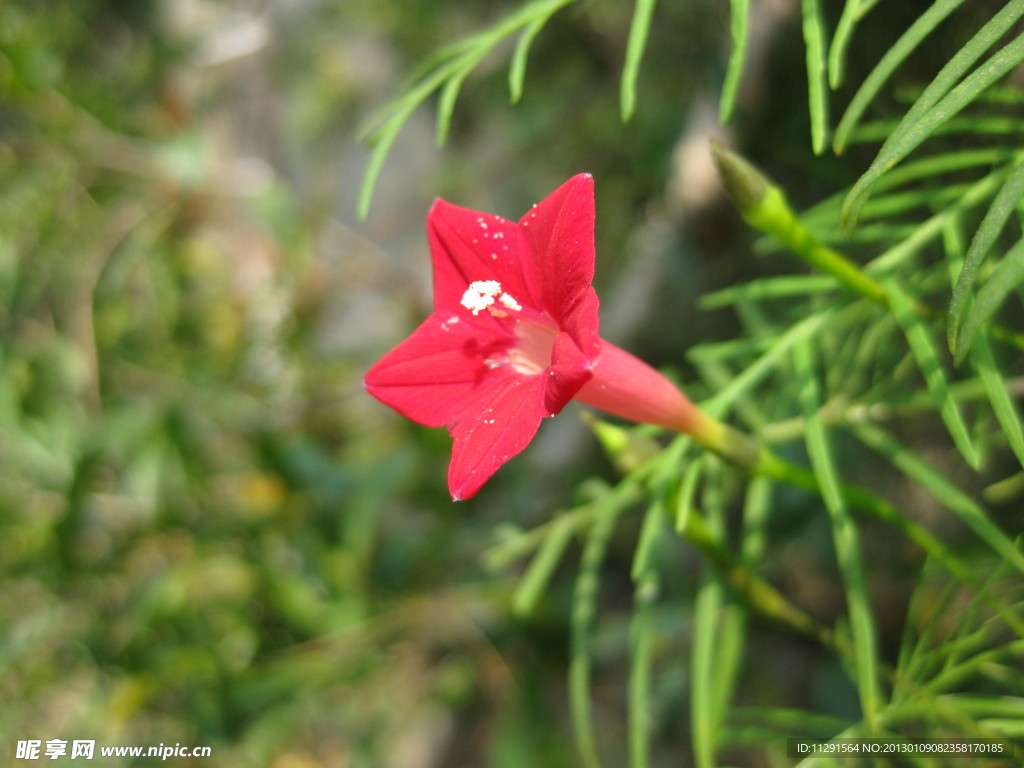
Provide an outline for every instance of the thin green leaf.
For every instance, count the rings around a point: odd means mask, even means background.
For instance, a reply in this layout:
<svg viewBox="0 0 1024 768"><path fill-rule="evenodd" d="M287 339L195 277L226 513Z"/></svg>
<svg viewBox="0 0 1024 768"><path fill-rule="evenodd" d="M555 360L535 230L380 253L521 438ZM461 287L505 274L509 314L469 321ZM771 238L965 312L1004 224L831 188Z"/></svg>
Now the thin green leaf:
<svg viewBox="0 0 1024 768"><path fill-rule="evenodd" d="M954 288L947 320L947 332L949 349L957 355L957 339L966 306L967 297L971 294L980 264L992 247L1007 221L1024 195L1024 159L1016 166L998 193L977 230L966 255Z"/></svg>
<svg viewBox="0 0 1024 768"><path fill-rule="evenodd" d="M1001 165L1014 156L1014 150L1002 147L973 150L959 150L911 160L894 169L881 178L875 186L875 193L897 188L901 185L951 172L980 167L987 169ZM835 222L844 195L840 192L801 212L800 220L820 239L826 242L830 240L849 242L850 238L836 231ZM865 226L861 225L853 236L854 241L860 235ZM864 207L864 218L869 217L870 202ZM765 238L765 244L780 246Z"/></svg>
<svg viewBox="0 0 1024 768"><path fill-rule="evenodd" d="M758 432L766 426L770 421L765 412L766 403L754 393L743 393L729 406L731 411L735 412L742 423L748 426L751 430ZM730 384L735 375L729 367L716 361L701 359L698 366L701 377L711 388L720 390ZM714 407L705 408L713 415L719 415Z"/></svg>
<svg viewBox="0 0 1024 768"><path fill-rule="evenodd" d="M396 114L380 132L375 135L373 149L371 156L364 174L357 204L358 217L363 220L367 217L374 190L385 160L402 127L410 115L419 104L414 102L408 109Z"/></svg>
<svg viewBox="0 0 1024 768"><path fill-rule="evenodd" d="M743 510L743 541L742 552L745 561L749 563L757 562L767 543L767 529L769 522L773 484L771 480L765 477L752 477L747 486Z"/></svg>
<svg viewBox="0 0 1024 768"><path fill-rule="evenodd" d="M857 22L876 4L877 0L847 0L844 7L829 49L829 84L833 90L837 89L842 83L844 77L845 59L845 53Z"/></svg>
<svg viewBox="0 0 1024 768"><path fill-rule="evenodd" d="M959 149L955 151L928 156L910 161L889 172L874 188L878 191L893 188L901 184L928 178L941 174L978 167L990 167L999 165L1012 157L1014 153L1013 149L1001 147L978 149Z"/></svg>
<svg viewBox="0 0 1024 768"><path fill-rule="evenodd" d="M961 695L957 697L957 704L967 712L975 716L993 716L1010 717L1019 720L1019 724L1024 725L1024 700L1007 697L995 699L985 696L977 696Z"/></svg>
<svg viewBox="0 0 1024 768"><path fill-rule="evenodd" d="M630 29L627 42L627 47L620 88L621 120L626 123L635 112L637 82L640 65L645 48L657 0L636 0Z"/></svg>
<svg viewBox="0 0 1024 768"><path fill-rule="evenodd" d="M359 218L366 218L377 180L384 162L401 129L415 109L435 91L443 87L438 114L438 139L441 144L447 136L454 104L462 82L479 61L503 41L521 30L526 29L527 43L518 49L522 60L513 63L511 77L521 90L527 44L539 28L538 19L547 20L554 12L576 0L536 0L520 7L488 28L445 47L424 61L415 71L416 75L400 95L375 113L364 125L358 134L374 146L363 180L357 204Z"/></svg>
<svg viewBox="0 0 1024 768"><path fill-rule="evenodd" d="M534 39L550 18L552 12L539 17L528 25L516 42L509 68L509 80L510 102L514 104L518 103L523 93L526 66L529 50Z"/></svg>
<svg viewBox="0 0 1024 768"><path fill-rule="evenodd" d="M532 613L537 602L546 589L554 572L575 532L578 525L576 519L568 515L563 515L554 520L541 546L515 591L512 603L514 613L518 616L524 616Z"/></svg>
<svg viewBox="0 0 1024 768"><path fill-rule="evenodd" d="M691 663L691 720L695 761L698 768L714 768L715 736L717 721L714 704L715 678L715 651L717 643L717 619L723 600L723 587L717 580L709 580L700 587L695 598Z"/></svg>
<svg viewBox="0 0 1024 768"><path fill-rule="evenodd" d="M1005 380L998 369L987 337L983 335L978 337L971 350L972 362L1004 435L1022 466L1024 466L1024 428L1019 415L1007 388ZM966 249L961 234L961 228L957 219L950 219L948 225L944 227L944 243L952 281L955 285L957 278L957 274L962 272Z"/></svg>
<svg viewBox="0 0 1024 768"><path fill-rule="evenodd" d="M1024 555L990 518L987 512L976 502L964 493L941 472L930 464L919 455L900 443L878 426L864 423L855 426L854 431L860 440L886 457L907 476L915 481L941 504L954 514L996 553L1017 570L1024 574Z"/></svg>
<svg viewBox="0 0 1024 768"><path fill-rule="evenodd" d="M850 135L865 110L894 71L940 22L965 1L963 0L938 0L918 18L886 53L864 81L854 96L838 124L833 141L834 150L838 155L845 149ZM837 29L836 38L841 34ZM834 40L833 50L837 45Z"/></svg>
<svg viewBox="0 0 1024 768"><path fill-rule="evenodd" d="M695 447L691 437L684 435L679 435L654 459L648 482L648 486L659 499L666 502L678 478L678 468L687 462L687 454Z"/></svg>
<svg viewBox="0 0 1024 768"><path fill-rule="evenodd" d="M709 566L695 600L693 638L691 657L691 717L695 761L698 768L713 768L728 699L732 693L739 660L739 651L742 645L743 615L741 607L728 604L725 585L719 572ZM724 539L725 515L720 472L709 472L709 480L705 488L704 503L707 510L709 533L720 542Z"/></svg>
<svg viewBox="0 0 1024 768"><path fill-rule="evenodd" d="M748 42L749 18L749 0L730 0L730 31L732 44L719 106L720 121L724 125L731 119L745 62Z"/></svg>
<svg viewBox="0 0 1024 768"><path fill-rule="evenodd" d="M971 440L957 404L950 391L948 382L934 346L929 338L928 331L915 311L910 299L895 280L886 280L884 284L891 311L902 329L938 411L955 445L967 463L976 469L980 459L977 451Z"/></svg>
<svg viewBox="0 0 1024 768"><path fill-rule="evenodd" d="M937 208L943 208L953 204L962 196L967 187L963 184L945 184L937 188L922 187L902 192L896 192L885 195L876 195L865 204L862 215L869 218L892 218L919 208L924 208L929 213Z"/></svg>
<svg viewBox="0 0 1024 768"><path fill-rule="evenodd" d="M465 57L464 62L458 71L451 76L442 88L438 102L438 106L436 136L437 146L441 147L447 142L455 103L463 82L487 51L486 49L478 53Z"/></svg>
<svg viewBox="0 0 1024 768"><path fill-rule="evenodd" d="M630 765L634 768L647 768L650 763L650 736L652 728L650 714L650 685L652 664L653 626L654 608L658 593L658 581L655 572L649 572L638 582L635 597L635 606L630 628L631 642L631 652L629 682L629 721Z"/></svg>
<svg viewBox="0 0 1024 768"><path fill-rule="evenodd" d="M814 275L806 276L802 275L792 276L784 276L759 279L703 295L698 301L698 306L705 310L717 309L746 301L759 301L798 297L809 297L813 295L835 291L838 287L835 279L829 276Z"/></svg>
<svg viewBox="0 0 1024 768"><path fill-rule="evenodd" d="M825 149L828 139L828 105L827 68L825 48L825 33L820 6L820 0L802 0L803 33L805 46L812 142L812 147L815 154L821 154Z"/></svg>
<svg viewBox="0 0 1024 768"><path fill-rule="evenodd" d="M985 388L986 394L1009 445L1024 468L1024 429L1021 418L1007 389L1005 381L996 365L988 339L981 335L972 346L972 362Z"/></svg>
<svg viewBox="0 0 1024 768"><path fill-rule="evenodd" d="M382 112L386 112L388 108L415 89L423 82L432 80L439 71L451 72L458 68L458 63L464 55L480 47L486 40L488 30L482 30L442 46L430 53L414 65L404 78L399 90L399 95L390 104L385 106Z"/></svg>
<svg viewBox="0 0 1024 768"><path fill-rule="evenodd" d="M957 203L947 207L927 220L919 224L907 238L888 249L877 257L866 267L866 271L876 276L890 272L901 265L936 237L940 236L947 221L979 205L993 195L1000 185L1002 178L1000 173L992 172L970 186Z"/></svg>
<svg viewBox="0 0 1024 768"><path fill-rule="evenodd" d="M743 371L735 376L732 381L704 404L705 409L718 418L722 417L736 400L759 382L765 376L778 365L779 361L786 355L795 343L817 331L831 315L828 311L813 315L794 325L776 339L765 353Z"/></svg>
<svg viewBox="0 0 1024 768"><path fill-rule="evenodd" d="M970 349L981 329L1002 305L1008 294L1024 281L1024 237L1016 243L999 263L979 291L965 318L962 329L958 337L956 361L960 362Z"/></svg>
<svg viewBox="0 0 1024 768"><path fill-rule="evenodd" d="M968 115L950 118L934 130L933 136L979 136L1018 137L1024 130L1024 126L1017 117L1006 115L987 115L976 112ZM849 144L877 143L888 139L899 125L900 120L880 119L861 125L850 134ZM985 92L978 95L977 102L985 104Z"/></svg>
<svg viewBox="0 0 1024 768"><path fill-rule="evenodd" d="M698 484L703 468L704 453L686 465L675 507L675 523L676 531L681 533L686 530L694 510L694 500Z"/></svg>
<svg viewBox="0 0 1024 768"><path fill-rule="evenodd" d="M361 123L356 132L356 139L374 144L375 137L379 134L400 115L409 114L445 82L453 73L458 71L461 58L465 53L477 45L477 34L444 47L427 58L414 69L415 75L410 77L399 95L376 110L365 120Z"/></svg>
<svg viewBox="0 0 1024 768"><path fill-rule="evenodd" d="M907 620L904 625L897 658L896 669L900 672L895 676L891 696L893 703L897 703L911 695L918 680L924 680L933 661L932 650L938 638L947 631L942 624L948 613L946 609L949 598L958 585L953 581L947 580L940 591L927 578L930 561L926 561L920 572L917 588L912 592L910 603L906 611Z"/></svg>
<svg viewBox="0 0 1024 768"><path fill-rule="evenodd" d="M800 399L806 430L805 439L818 487L827 509L833 514L846 514L845 503L841 489L841 482L836 474L824 429L818 411L821 405L821 396L811 339L804 339L793 347L793 359L797 381L801 382L800 391Z"/></svg>
<svg viewBox="0 0 1024 768"><path fill-rule="evenodd" d="M832 522L833 540L840 572L843 580L855 653L856 681L864 722L869 733L873 732L877 724L880 706L876 630L860 557L857 529L844 500L827 437L820 415L821 397L812 339L804 339L794 347L793 357L797 379L802 382L800 398L806 429L805 437L812 468Z"/></svg>
<svg viewBox="0 0 1024 768"><path fill-rule="evenodd" d="M826 738L831 737L852 726L850 718L809 710L779 706L735 706L731 713L733 721L739 724L758 724L777 733L796 736L812 736Z"/></svg>
<svg viewBox="0 0 1024 768"><path fill-rule="evenodd" d="M569 683L570 705L577 744L582 762L589 768L600 768L594 729L590 695L592 658L591 652L601 568L614 527L620 513L631 498L635 485L624 480L602 500L595 509L575 586L571 626L571 657L569 669Z"/></svg>
<svg viewBox="0 0 1024 768"><path fill-rule="evenodd" d="M650 719L650 685L652 661L653 621L653 610L658 594L659 581L653 555L657 543L665 533L665 510L662 504L656 503L649 508L644 520L633 564L633 579L635 584L634 609L630 627L631 647L628 708L629 718L630 765L634 768L645 768L649 765L651 724Z"/></svg>
<svg viewBox="0 0 1024 768"><path fill-rule="evenodd" d="M987 50L996 43L1024 12L1024 0L1012 0L967 43L940 72L924 91L880 150L874 161L849 192L843 206L842 223L845 230L855 229L860 209L878 179L920 144L941 124L955 115L966 105L1020 62L1024 54L1024 36L1018 38L997 53L954 88L955 84L973 63Z"/></svg>
<svg viewBox="0 0 1024 768"><path fill-rule="evenodd" d="M653 558L657 545L661 537L665 533L664 524L666 512L663 506L659 502L651 505L645 515L633 561L631 572L631 577L635 582L639 582L645 574L654 569Z"/></svg>
<svg viewBox="0 0 1024 768"><path fill-rule="evenodd" d="M405 93L386 106L374 119L379 125L365 135L365 139L373 146L371 157L364 175L357 204L358 215L362 219L366 218L376 183L386 158L400 131L414 111L457 70L457 62L448 61L441 64Z"/></svg>
<svg viewBox="0 0 1024 768"><path fill-rule="evenodd" d="M547 538L551 529L564 517L572 520L575 530L584 529L589 522L594 502L588 502L574 508L558 511L553 519L528 531L524 531L515 526L501 526L499 541L482 553L481 558L484 565L488 570L495 571L507 568L517 561L522 559L539 550Z"/></svg>
<svg viewBox="0 0 1024 768"><path fill-rule="evenodd" d="M721 733L740 667L747 610L743 604L731 600L723 609L718 634L719 639L714 677L716 683L714 704L717 720L716 728ZM705 488L704 503L709 512L719 540L724 542L727 538L726 532L728 513L726 508L727 500L725 490L723 464L715 458L710 462L708 483ZM757 576L747 571L747 575L756 581ZM727 582L720 571L717 576Z"/></svg>
<svg viewBox="0 0 1024 768"><path fill-rule="evenodd" d="M722 342L706 343L693 346L688 350L687 354L696 364L701 364L708 360L715 361L725 361L737 359L745 359L754 354L760 354L771 348L774 339L751 339L743 337Z"/></svg>
<svg viewBox="0 0 1024 768"><path fill-rule="evenodd" d="M517 41L510 64L509 75L510 101L514 104L520 100L522 94L528 53L534 39L539 32L556 12L576 0L547 0L547 2L533 4L538 8L535 18L527 24Z"/></svg>

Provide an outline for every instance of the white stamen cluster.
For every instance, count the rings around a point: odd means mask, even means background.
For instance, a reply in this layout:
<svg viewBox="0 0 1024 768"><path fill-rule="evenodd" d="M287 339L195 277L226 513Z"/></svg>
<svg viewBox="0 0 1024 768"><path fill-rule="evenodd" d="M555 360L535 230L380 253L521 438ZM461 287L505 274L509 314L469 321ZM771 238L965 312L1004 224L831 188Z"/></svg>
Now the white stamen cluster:
<svg viewBox="0 0 1024 768"><path fill-rule="evenodd" d="M502 291L500 282L493 280L473 281L464 293L460 303L474 315L485 309L498 317L506 315L503 311L493 306L496 300L507 309L514 311L518 311L522 309L521 305L509 294Z"/></svg>
<svg viewBox="0 0 1024 768"><path fill-rule="evenodd" d="M510 295L506 293L502 293L498 298L498 301L507 308L513 311L518 311L522 309L521 305Z"/></svg>

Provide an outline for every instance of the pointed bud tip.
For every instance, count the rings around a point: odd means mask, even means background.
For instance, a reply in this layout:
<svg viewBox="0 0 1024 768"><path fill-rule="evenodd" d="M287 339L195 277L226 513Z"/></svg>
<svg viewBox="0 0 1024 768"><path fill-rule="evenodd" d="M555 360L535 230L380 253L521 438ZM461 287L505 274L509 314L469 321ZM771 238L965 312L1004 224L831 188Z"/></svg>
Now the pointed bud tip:
<svg viewBox="0 0 1024 768"><path fill-rule="evenodd" d="M711 142L711 152L725 190L741 212L746 213L756 208L763 200L770 184L768 180L755 166L738 154L728 149L716 141Z"/></svg>

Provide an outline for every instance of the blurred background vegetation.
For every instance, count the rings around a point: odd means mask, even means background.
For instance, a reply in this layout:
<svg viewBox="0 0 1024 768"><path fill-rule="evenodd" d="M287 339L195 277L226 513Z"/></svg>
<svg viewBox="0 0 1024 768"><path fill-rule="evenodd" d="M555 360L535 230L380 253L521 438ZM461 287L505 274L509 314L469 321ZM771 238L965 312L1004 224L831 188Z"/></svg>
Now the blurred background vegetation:
<svg viewBox="0 0 1024 768"><path fill-rule="evenodd" d="M661 3L643 61L637 113L627 125L619 120L618 88L632 5L591 1L554 16L533 44L522 102L509 106L504 54L488 57L464 86L446 147L435 147L432 106L414 113L384 167L367 220L356 220L356 201L369 151L356 142L357 125L396 93L417 61L515 7L515 3L442 0L39 0L0 3L0 701L0 763L7 765L18 739L96 739L98 744L211 745L210 766L448 768L569 766L576 760L565 681L575 556L568 557L532 616L514 616L509 603L522 571L490 567L483 555L505 532L535 526L574 500L587 477L615 477L586 428L572 415L545 425L537 442L471 502L452 505L445 490L448 436L409 424L363 394L361 374L429 311L429 273L423 221L434 196L513 218L575 172L597 176L599 275L604 335L688 379L687 347L730 338L739 328L731 312L697 312L696 298L709 290L780 270L779 259L751 257L749 237L719 190L706 150L709 135L731 138L784 182L795 203L806 205L853 181L871 156L854 148L839 161L810 154L798 4L781 0L759 3L737 120L730 130L717 125L717 97L729 52L728 5L714 0ZM633 520L610 542L596 651L595 715L612 764L624 764L630 561L640 520ZM752 670L747 703L806 706L841 717L857 706L853 689L822 649L766 625L759 639L768 667ZM841 589L824 529L799 522L822 512L813 499L800 495L777 508L786 542L770 572L802 606L831 622ZM677 541L660 554L670 567L659 617L660 656L684 658L700 558ZM688 765L685 663L658 679L653 701L658 765ZM899 636L918 562L892 560L900 542L871 549L882 566L879 614L885 643ZM864 72L901 27L888 16L865 28L851 68ZM932 71L943 51L922 50L905 75ZM899 2L885 13L912 19L927 3Z"/></svg>

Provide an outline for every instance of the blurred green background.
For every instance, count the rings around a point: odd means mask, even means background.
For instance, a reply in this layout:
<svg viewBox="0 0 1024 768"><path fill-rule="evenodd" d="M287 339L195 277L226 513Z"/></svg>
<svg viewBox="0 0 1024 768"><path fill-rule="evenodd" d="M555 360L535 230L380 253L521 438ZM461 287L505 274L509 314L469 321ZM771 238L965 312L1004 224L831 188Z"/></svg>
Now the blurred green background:
<svg viewBox="0 0 1024 768"><path fill-rule="evenodd" d="M500 3L330 1L80 0L0 3L0 702L0 765L12 764L18 739L95 739L98 744L212 746L208 766L560 766L573 761L564 697L566 594L536 621L512 620L507 599L516 575L484 570L479 557L501 524L536 523L565 500L596 454L576 424L546 428L546 440L509 468L475 502L453 506L445 490L449 438L408 424L362 392L361 373L422 318L430 306L424 215L437 195L512 218L575 171L598 174L606 252L624 251L638 209L662 183L686 95L672 94L626 130L616 119L615 86L630 9L600 7L559 17L537 42L527 96L517 109L509 106L498 61L467 87L449 147L436 150L430 114L416 114L385 168L368 221L356 222L353 206L368 152L355 141L356 124L396 92L406 72L433 49L512 6ZM721 54L721 11L715 11L711 53ZM636 327L647 308L623 316Z"/></svg>
<svg viewBox="0 0 1024 768"><path fill-rule="evenodd" d="M568 177L586 169L597 176L599 274L604 336L684 375L683 352L691 342L729 338L730 319L693 309L695 296L772 266L735 258L750 242L718 190L706 151L708 135L728 136L716 123L717 93L728 53L728 5L711 0L662 4L640 79L640 110L627 126L618 121L618 84L632 4L591 2L557 14L534 43L522 103L508 105L505 52L484 61L462 91L448 145L437 149L429 107L414 114L386 164L366 222L353 213L369 150L356 142L358 124L395 94L418 60L516 6L431 0L75 0L0 3L0 765L8 765L21 739L95 739L98 744L211 746L213 757L168 763L219 766L425 768L566 766L575 761L564 690L572 579L558 579L534 617L514 618L508 602L518 573L489 567L482 555L506 527L544 522L589 475L615 476L586 430L573 415L545 424L537 441L470 502L452 504L445 489L448 435L409 424L362 392L362 372L429 312L429 267L423 223L434 196L513 218ZM807 163L807 134L801 69L792 52L800 21L793 3L775 3L759 17L750 77L740 97L748 146L769 168ZM630 523L610 561L595 706L611 754L625 754L624 665L631 584L626 573L637 526ZM808 671L810 650L768 634L780 671L763 671L775 701L799 702L825 687L830 710L848 710L850 689L830 666ZM790 190L799 203L852 177L825 160ZM684 671L659 679L655 714L680 710L686 684ZM800 599L827 615L837 587L829 573L800 586ZM658 735L664 765L684 765L685 717ZM678 545L675 592L696 580L696 557ZM680 603L661 620L667 637L681 637L690 617ZM815 574L814 557L793 551L789 568Z"/></svg>

